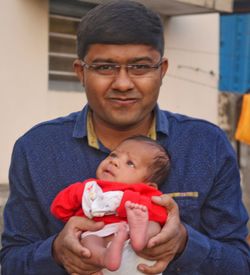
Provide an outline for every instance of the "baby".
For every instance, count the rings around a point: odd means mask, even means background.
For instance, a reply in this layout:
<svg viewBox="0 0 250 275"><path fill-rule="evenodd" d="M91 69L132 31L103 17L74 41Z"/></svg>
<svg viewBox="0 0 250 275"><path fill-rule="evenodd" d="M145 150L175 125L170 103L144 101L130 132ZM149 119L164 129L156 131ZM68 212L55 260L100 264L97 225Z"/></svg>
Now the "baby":
<svg viewBox="0 0 250 275"><path fill-rule="evenodd" d="M97 179L90 179L83 182L78 182L71 185L59 193L56 197L51 206L52 213L58 218L65 222L72 216L85 216L98 221L102 220L106 224L103 229L96 232L83 232L81 240L82 245L90 250L92 255L92 259L95 263L106 267L107 270L113 271L120 269L124 247L128 238L135 253L141 251L146 245L149 239L161 231L161 226L165 223L167 216L166 209L151 202L151 196L158 196L162 194L157 188L166 178L169 170L170 162L168 154L163 147L156 142L144 136L135 136L125 140L100 163L97 169L96 174ZM110 274L107 272L103 274Z"/></svg>

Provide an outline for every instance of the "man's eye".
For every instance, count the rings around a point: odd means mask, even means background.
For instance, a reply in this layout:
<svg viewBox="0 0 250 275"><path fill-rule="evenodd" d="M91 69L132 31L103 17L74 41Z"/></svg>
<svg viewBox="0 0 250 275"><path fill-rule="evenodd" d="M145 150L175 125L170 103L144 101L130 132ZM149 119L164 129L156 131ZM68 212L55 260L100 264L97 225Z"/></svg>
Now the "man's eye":
<svg viewBox="0 0 250 275"><path fill-rule="evenodd" d="M134 69L141 70L145 69L149 69L152 67L150 65L146 64L133 64L132 67Z"/></svg>
<svg viewBox="0 0 250 275"><path fill-rule="evenodd" d="M127 161L127 165L130 167L135 168L135 164L131 161Z"/></svg>
<svg viewBox="0 0 250 275"><path fill-rule="evenodd" d="M137 75L142 75L147 73L151 71L152 69L152 67L150 65L146 64L133 64L132 66L131 64L130 71L131 73Z"/></svg>
<svg viewBox="0 0 250 275"><path fill-rule="evenodd" d="M98 65L95 65L95 70L98 71L107 71L111 70L111 71L115 69L115 66L111 64L102 64Z"/></svg>

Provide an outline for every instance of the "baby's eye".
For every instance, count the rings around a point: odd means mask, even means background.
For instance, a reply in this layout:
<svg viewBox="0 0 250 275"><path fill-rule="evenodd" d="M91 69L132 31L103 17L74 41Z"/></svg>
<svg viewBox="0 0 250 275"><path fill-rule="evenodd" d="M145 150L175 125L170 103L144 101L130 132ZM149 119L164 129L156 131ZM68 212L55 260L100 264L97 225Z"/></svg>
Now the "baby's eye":
<svg viewBox="0 0 250 275"><path fill-rule="evenodd" d="M131 161L127 161L127 165L130 167L135 168L135 164Z"/></svg>

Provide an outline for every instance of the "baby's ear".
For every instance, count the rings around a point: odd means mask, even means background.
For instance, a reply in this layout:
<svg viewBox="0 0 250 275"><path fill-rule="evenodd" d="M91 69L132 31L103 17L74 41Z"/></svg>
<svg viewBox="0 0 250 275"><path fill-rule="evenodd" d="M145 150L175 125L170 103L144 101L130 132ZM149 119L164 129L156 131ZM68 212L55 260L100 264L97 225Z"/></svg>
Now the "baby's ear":
<svg viewBox="0 0 250 275"><path fill-rule="evenodd" d="M147 182L147 185L151 186L157 189L158 189L158 185L156 183L152 182Z"/></svg>

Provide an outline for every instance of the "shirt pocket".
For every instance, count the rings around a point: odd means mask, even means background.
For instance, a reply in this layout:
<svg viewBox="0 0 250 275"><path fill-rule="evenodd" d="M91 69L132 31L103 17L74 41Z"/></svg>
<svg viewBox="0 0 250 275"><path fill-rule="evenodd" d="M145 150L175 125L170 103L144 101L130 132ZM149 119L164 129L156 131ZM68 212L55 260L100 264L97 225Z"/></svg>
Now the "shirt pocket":
<svg viewBox="0 0 250 275"><path fill-rule="evenodd" d="M197 229L199 228L200 221L200 217L201 209L199 202L198 197L187 196L185 197L174 197L174 199L178 205L179 206L179 210L181 221Z"/></svg>

